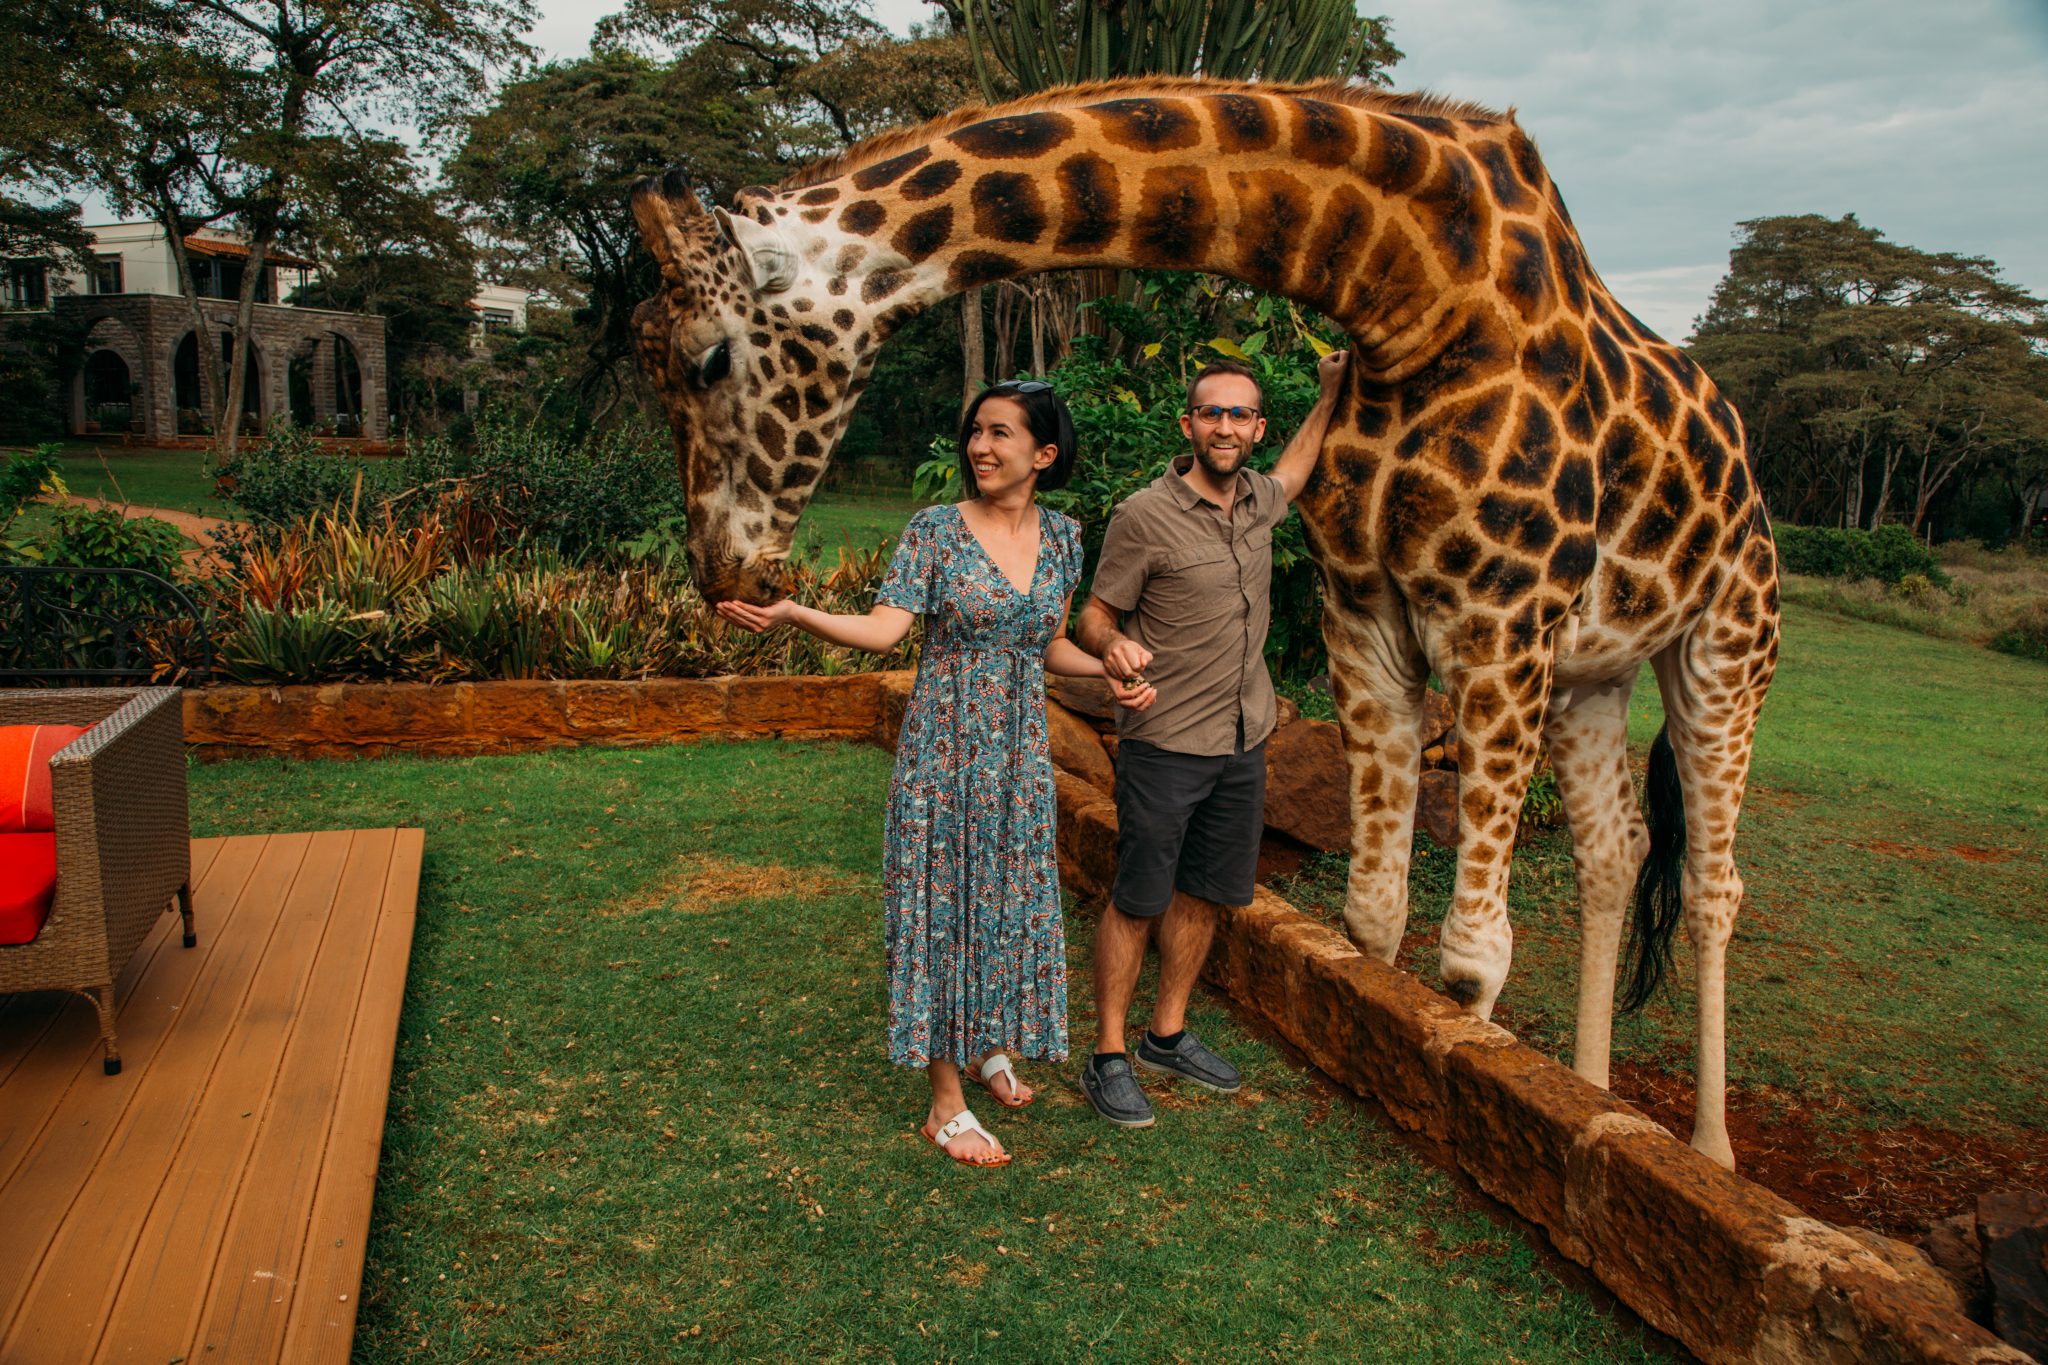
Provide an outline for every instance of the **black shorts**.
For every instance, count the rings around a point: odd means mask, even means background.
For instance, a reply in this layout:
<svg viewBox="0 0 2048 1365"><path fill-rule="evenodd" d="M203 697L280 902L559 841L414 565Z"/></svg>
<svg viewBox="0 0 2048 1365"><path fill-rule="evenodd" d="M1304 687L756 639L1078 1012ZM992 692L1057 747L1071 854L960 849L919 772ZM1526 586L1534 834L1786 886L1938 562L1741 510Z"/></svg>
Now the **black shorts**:
<svg viewBox="0 0 2048 1365"><path fill-rule="evenodd" d="M1165 911L1175 890L1222 905L1241 906L1252 902L1262 831L1266 776L1265 743L1227 756L1199 756L1171 752L1139 740L1124 740L1117 748L1115 797L1118 813L1118 866L1111 901L1125 915L1147 919Z"/></svg>

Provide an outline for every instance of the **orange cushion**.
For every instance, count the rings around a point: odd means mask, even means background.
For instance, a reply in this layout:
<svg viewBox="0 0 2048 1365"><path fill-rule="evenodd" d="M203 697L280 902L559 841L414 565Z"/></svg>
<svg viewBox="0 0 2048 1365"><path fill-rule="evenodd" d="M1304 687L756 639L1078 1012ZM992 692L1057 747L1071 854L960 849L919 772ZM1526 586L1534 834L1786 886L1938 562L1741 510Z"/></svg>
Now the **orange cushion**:
<svg viewBox="0 0 2048 1365"><path fill-rule="evenodd" d="M53 755L85 732L85 727L62 725L0 725L0 833L49 832L54 830L50 761Z"/></svg>
<svg viewBox="0 0 2048 1365"><path fill-rule="evenodd" d="M0 833L0 946L18 946L33 941L46 919L53 900L56 875L56 836L52 833Z"/></svg>

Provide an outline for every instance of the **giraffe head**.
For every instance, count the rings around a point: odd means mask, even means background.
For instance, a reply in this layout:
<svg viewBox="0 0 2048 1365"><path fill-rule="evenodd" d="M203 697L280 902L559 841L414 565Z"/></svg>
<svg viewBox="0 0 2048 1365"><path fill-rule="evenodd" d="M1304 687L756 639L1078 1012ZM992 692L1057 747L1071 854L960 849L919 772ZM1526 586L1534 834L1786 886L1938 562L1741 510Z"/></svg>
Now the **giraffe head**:
<svg viewBox="0 0 2048 1365"><path fill-rule="evenodd" d="M640 233L660 268L660 290L636 309L634 323L639 360L666 410L686 491L689 559L695 581L708 602L735 597L761 604L780 595L795 526L843 429L888 323L861 285L873 268L868 245L837 231L805 207L805 195L743 189L732 209L705 210L683 177L673 172L635 187L633 206Z"/></svg>

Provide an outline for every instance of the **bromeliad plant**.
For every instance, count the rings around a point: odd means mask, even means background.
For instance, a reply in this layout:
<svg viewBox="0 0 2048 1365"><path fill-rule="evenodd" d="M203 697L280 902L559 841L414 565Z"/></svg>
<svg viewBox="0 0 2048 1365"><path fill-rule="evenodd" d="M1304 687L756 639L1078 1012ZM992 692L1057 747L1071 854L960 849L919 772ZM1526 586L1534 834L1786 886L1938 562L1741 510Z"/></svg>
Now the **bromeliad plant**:
<svg viewBox="0 0 2048 1365"><path fill-rule="evenodd" d="M577 565L550 548L519 543L480 557L460 526L460 504L422 515L407 526L388 513L363 526L339 513L320 513L244 548L215 584L225 635L218 654L228 675L249 683L305 683L351 680L622 679L738 673L839 673L908 666L916 658L913 641L884 656L862 655L794 633L783 639L757 637L728 628L706 609L679 561L661 554ZM827 611L863 611L887 569L885 549L844 556L829 572L810 560L793 564L792 588L799 600Z"/></svg>

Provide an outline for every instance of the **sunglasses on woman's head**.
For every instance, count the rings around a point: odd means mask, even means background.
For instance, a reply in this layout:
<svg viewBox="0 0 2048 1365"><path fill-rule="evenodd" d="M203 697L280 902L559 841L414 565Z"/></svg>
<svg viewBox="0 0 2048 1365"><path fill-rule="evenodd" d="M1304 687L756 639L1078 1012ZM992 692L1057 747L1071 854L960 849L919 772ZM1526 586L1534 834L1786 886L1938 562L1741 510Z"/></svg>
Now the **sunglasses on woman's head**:
<svg viewBox="0 0 2048 1365"><path fill-rule="evenodd" d="M1043 381L1032 380L1028 381L1009 381L992 386L988 391L990 394L1009 393L1024 395L1051 391L1052 385Z"/></svg>
<svg viewBox="0 0 2048 1365"><path fill-rule="evenodd" d="M1261 415L1261 410L1255 407L1241 406L1223 406L1208 404L1194 407L1189 410L1197 419L1212 425L1219 423L1227 416L1235 424L1244 424L1257 420Z"/></svg>

